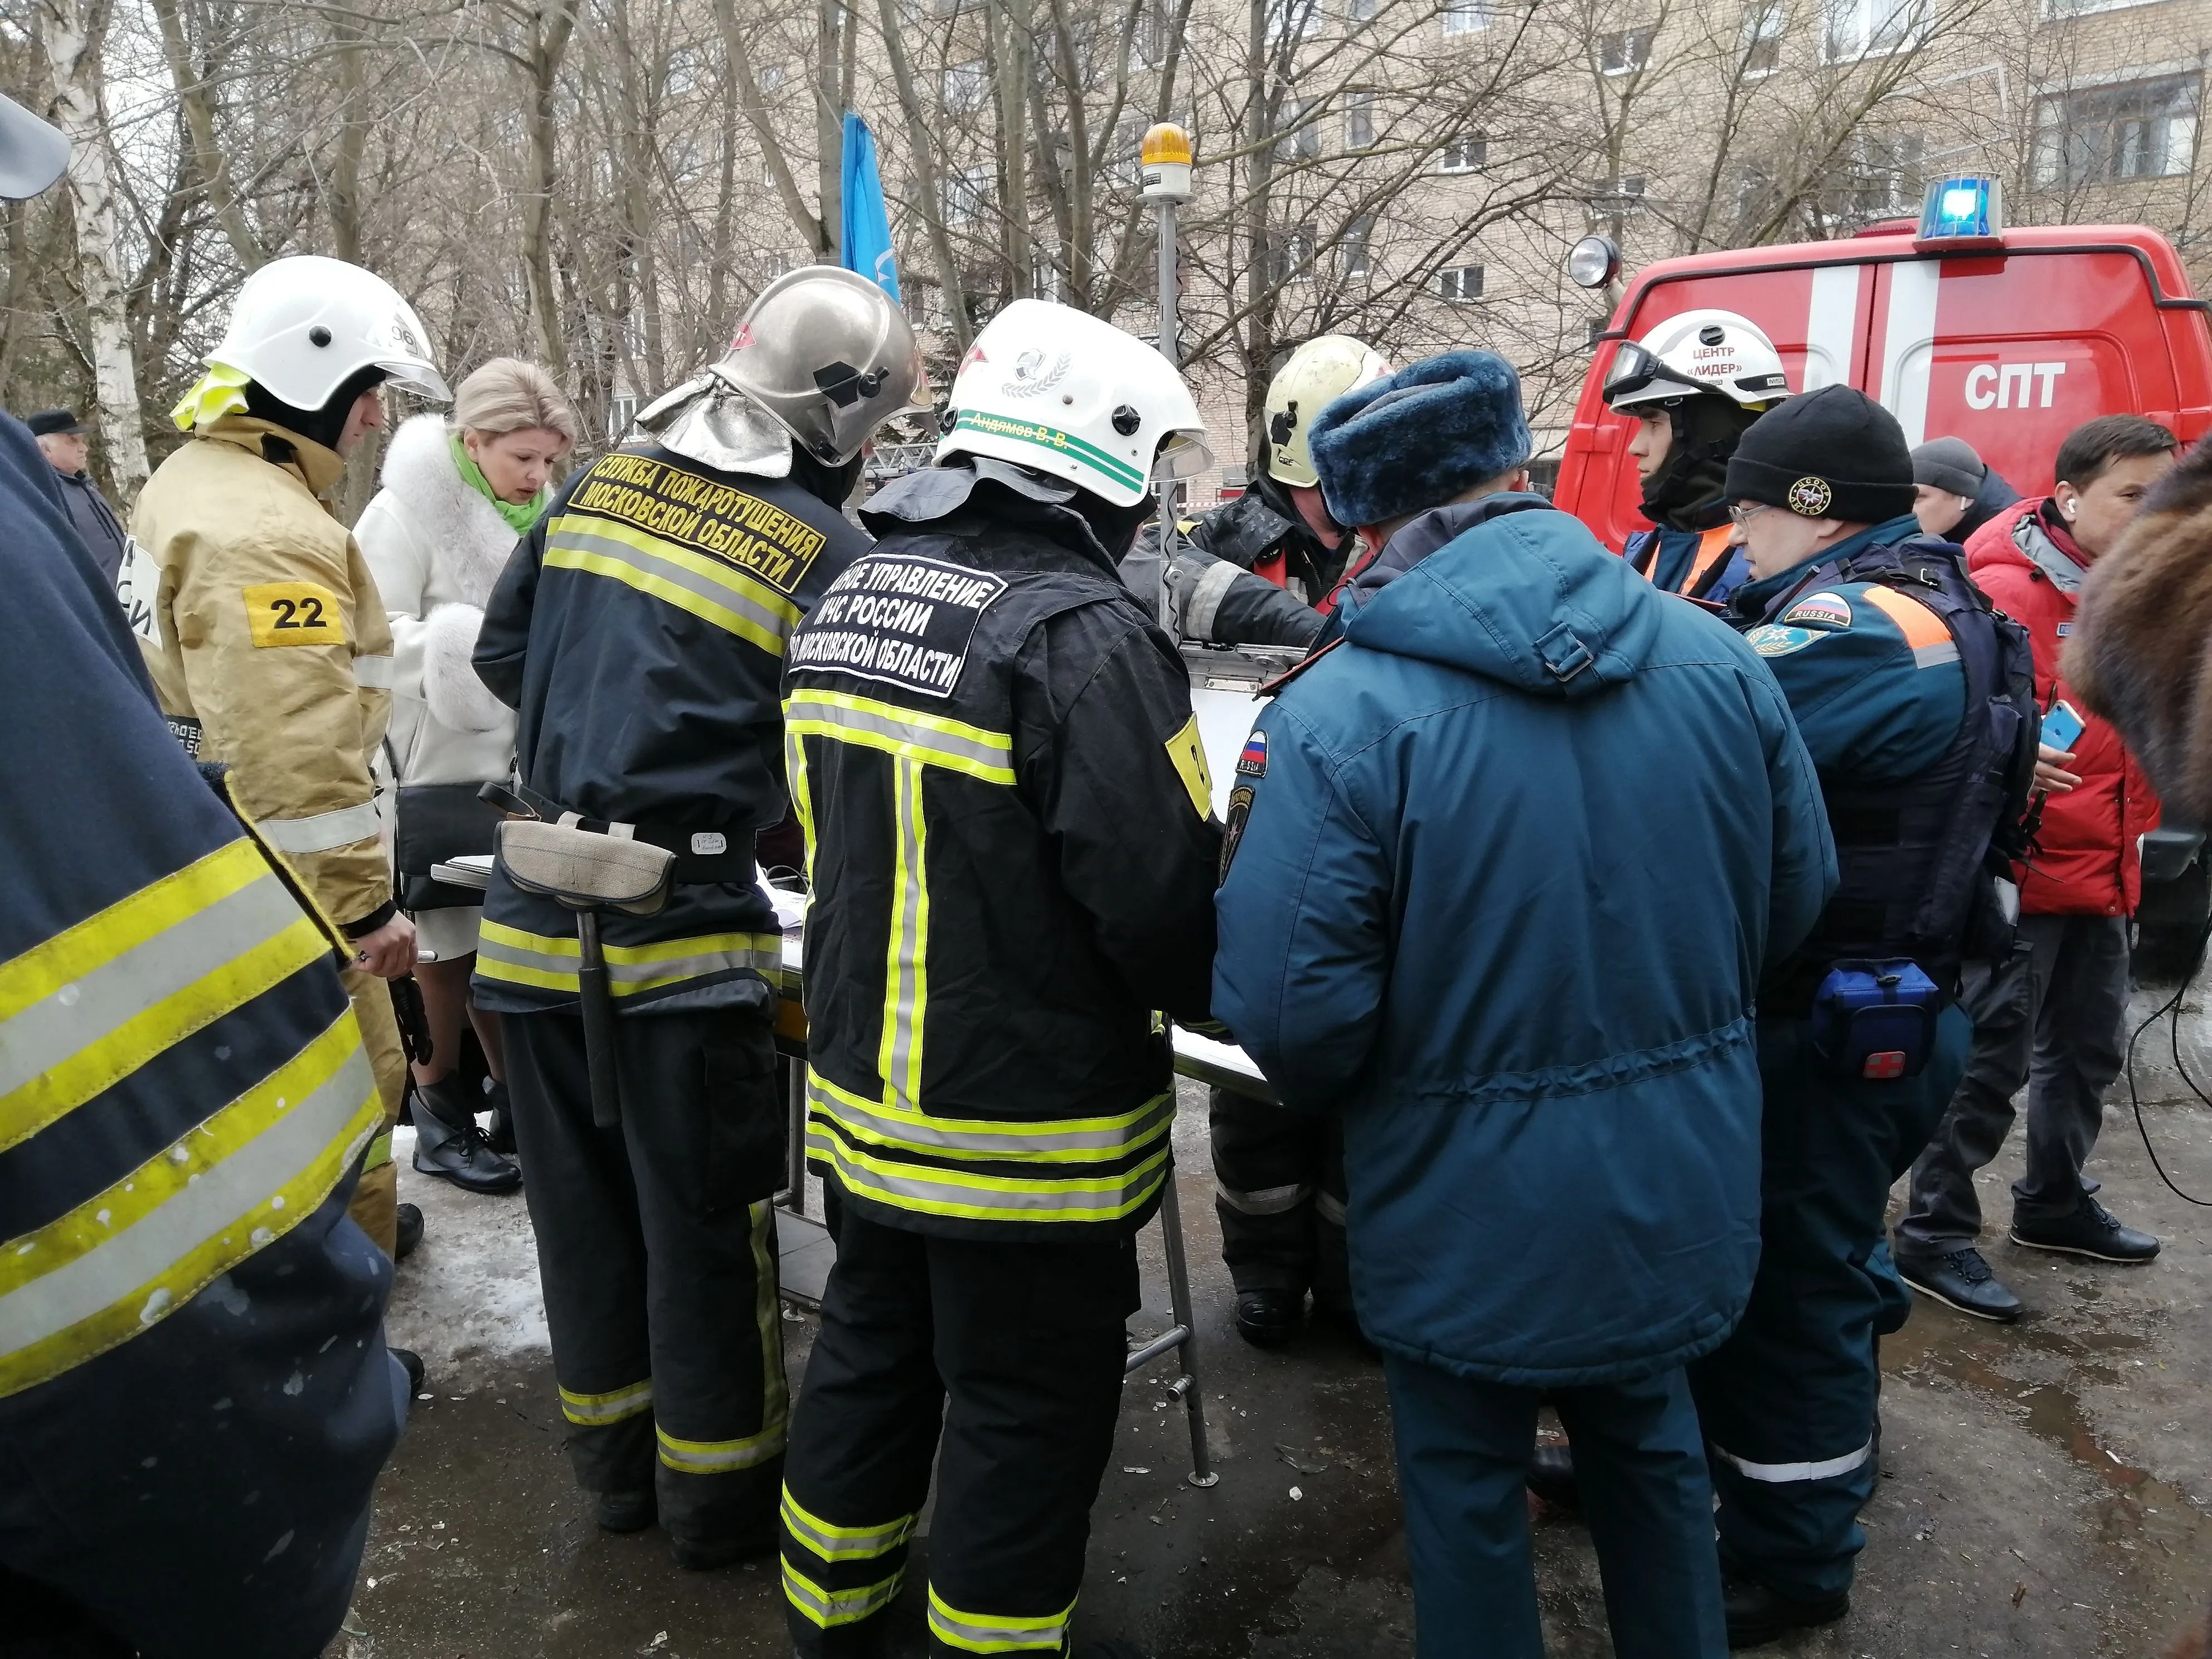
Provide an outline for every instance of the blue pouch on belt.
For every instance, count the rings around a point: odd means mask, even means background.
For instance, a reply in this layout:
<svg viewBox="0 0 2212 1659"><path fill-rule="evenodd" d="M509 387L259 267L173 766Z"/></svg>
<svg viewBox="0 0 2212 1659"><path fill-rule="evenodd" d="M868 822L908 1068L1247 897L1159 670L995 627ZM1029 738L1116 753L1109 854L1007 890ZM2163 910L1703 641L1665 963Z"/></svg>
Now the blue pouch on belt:
<svg viewBox="0 0 2212 1659"><path fill-rule="evenodd" d="M1933 981L1911 960L1838 961L1816 989L1811 1012L1812 1038L1815 1052L1830 1071L1839 1076L1881 1080L1915 1076L1924 1066L1933 1049L1943 998Z"/></svg>

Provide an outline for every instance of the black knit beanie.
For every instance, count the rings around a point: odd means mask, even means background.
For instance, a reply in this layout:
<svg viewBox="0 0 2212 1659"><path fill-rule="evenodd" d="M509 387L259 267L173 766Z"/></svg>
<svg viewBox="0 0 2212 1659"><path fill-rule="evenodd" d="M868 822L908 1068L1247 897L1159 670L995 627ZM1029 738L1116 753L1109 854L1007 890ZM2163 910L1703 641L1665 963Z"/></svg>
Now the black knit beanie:
<svg viewBox="0 0 2212 1659"><path fill-rule="evenodd" d="M1741 437L1726 470L1728 499L1766 503L1809 519L1831 519L1855 524L1878 524L1911 512L1915 502L1914 464L1900 424L1881 404L1854 387L1834 384L1789 399L1760 417Z"/></svg>
<svg viewBox="0 0 2212 1659"><path fill-rule="evenodd" d="M383 383L389 377L384 369L371 366L357 371L341 384L319 410L306 410L282 402L257 381L248 381L244 390L249 413L335 453L349 412L363 393Z"/></svg>

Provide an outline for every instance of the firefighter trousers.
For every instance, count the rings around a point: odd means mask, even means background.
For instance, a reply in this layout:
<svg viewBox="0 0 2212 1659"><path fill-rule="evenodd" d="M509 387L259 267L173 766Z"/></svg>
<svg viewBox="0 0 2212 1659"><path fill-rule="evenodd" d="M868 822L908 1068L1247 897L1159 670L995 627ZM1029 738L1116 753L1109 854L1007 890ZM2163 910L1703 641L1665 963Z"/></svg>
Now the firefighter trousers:
<svg viewBox="0 0 2212 1659"><path fill-rule="evenodd" d="M878 1654L886 1638L885 1612L902 1588L908 1541L928 1495L933 1457L939 1492L928 1545L927 1626L931 1656L1060 1655L1082 1577L1091 1510L1112 1448L1122 1384L1126 1320L1139 1304L1134 1240L1087 1243L976 1242L928 1235L869 1220L845 1203L835 1216L838 1252L795 1415L783 1504L783 1577L792 1638L805 1659Z"/></svg>
<svg viewBox="0 0 2212 1659"><path fill-rule="evenodd" d="M1881 1082L1834 1077L1813 1054L1808 1020L1772 1018L1758 1022L1763 1092L1762 1249L1748 1305L1739 1325L1720 1348L1690 1365L1690 1379L1709 1453L1723 1564L1783 1595L1813 1601L1848 1591L1864 1537L1856 1517L1877 1482L1874 1427L1879 1383L1875 1339L1900 1325L1909 1304L1890 1261L1883 1224L1889 1188L1928 1142L1964 1069L1972 1028L1955 1006L1941 1016L1936 1051L1917 1077Z"/></svg>
<svg viewBox="0 0 2212 1659"><path fill-rule="evenodd" d="M1313 1291L1317 1304L1348 1311L1351 1300L1345 1226L1345 1180L1341 1117L1336 1114L1307 1115L1218 1087L1209 1090L1209 1124L1224 1262L1238 1294L1256 1290Z"/></svg>
<svg viewBox="0 0 2212 1659"><path fill-rule="evenodd" d="M511 1106L537 1247L559 1393L578 1485L595 1492L657 1490L660 1521L672 1537L708 1547L741 1539L771 1547L788 1415L778 1299L776 1236L769 1200L783 1174L784 1120L769 1024L744 1011L624 1016L615 1020L622 1111L619 1128L594 1127L581 1018L560 1012L508 1015Z"/></svg>
<svg viewBox="0 0 2212 1659"><path fill-rule="evenodd" d="M383 1125L369 1147L349 1212L354 1220L388 1258L395 1255L397 1237L397 1170L392 1158L392 1137L404 1097L407 1065L388 982L360 969L348 968L341 973L374 1073L384 1112Z"/></svg>

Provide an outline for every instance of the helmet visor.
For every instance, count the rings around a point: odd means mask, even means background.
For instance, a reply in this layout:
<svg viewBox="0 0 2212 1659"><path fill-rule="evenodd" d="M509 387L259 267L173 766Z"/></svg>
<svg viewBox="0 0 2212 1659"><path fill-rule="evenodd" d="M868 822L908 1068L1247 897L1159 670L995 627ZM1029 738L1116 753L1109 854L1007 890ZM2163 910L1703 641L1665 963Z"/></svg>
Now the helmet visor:
<svg viewBox="0 0 2212 1659"><path fill-rule="evenodd" d="M1716 389L1687 379L1640 343L1624 340L1618 348L1602 390L1607 404L1616 410L1642 404L1677 399Z"/></svg>
<svg viewBox="0 0 2212 1659"><path fill-rule="evenodd" d="M1215 458L1210 447L1198 433L1172 431L1163 441L1154 460L1152 477L1154 482L1182 480L1200 476L1213 468Z"/></svg>

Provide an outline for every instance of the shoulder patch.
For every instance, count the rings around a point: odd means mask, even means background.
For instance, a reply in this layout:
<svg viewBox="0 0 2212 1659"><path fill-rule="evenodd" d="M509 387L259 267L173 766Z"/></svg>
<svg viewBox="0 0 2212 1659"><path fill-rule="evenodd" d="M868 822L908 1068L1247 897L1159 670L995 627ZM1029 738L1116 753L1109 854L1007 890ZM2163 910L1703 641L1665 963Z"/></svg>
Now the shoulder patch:
<svg viewBox="0 0 2212 1659"><path fill-rule="evenodd" d="M1165 741L1164 747L1200 818L1211 817L1212 807L1212 786L1195 713Z"/></svg>
<svg viewBox="0 0 2212 1659"><path fill-rule="evenodd" d="M1770 658L1788 655L1808 647L1820 635L1814 630L1799 627L1762 624L1747 631L1744 636L1746 641L1759 656Z"/></svg>
<svg viewBox="0 0 2212 1659"><path fill-rule="evenodd" d="M1827 629L1845 629L1851 625L1853 614L1848 601L1839 593L1824 591L1806 597L1790 606L1778 620L1784 623L1801 623Z"/></svg>
<svg viewBox="0 0 2212 1659"><path fill-rule="evenodd" d="M334 645L346 643L343 619L337 597L327 588L313 582L296 581L254 585L242 589L252 642L256 647Z"/></svg>
<svg viewBox="0 0 2212 1659"><path fill-rule="evenodd" d="M629 539L619 531L659 540L732 566L786 597L792 596L828 540L824 533L795 515L759 497L672 464L619 450L601 458L570 494L549 530L549 543L565 520L597 519L620 527L613 538L619 546ZM592 533L591 526L569 526L571 535Z"/></svg>
<svg viewBox="0 0 2212 1659"><path fill-rule="evenodd" d="M1267 763L1267 738L1265 732L1255 730L1249 735L1241 750L1235 769L1238 775L1256 778L1266 776Z"/></svg>
<svg viewBox="0 0 2212 1659"><path fill-rule="evenodd" d="M1007 583L996 574L918 555L878 553L864 556L843 572L793 637L785 657L789 668L845 673L938 698L952 695L983 612L1006 591Z"/></svg>
<svg viewBox="0 0 2212 1659"><path fill-rule="evenodd" d="M1240 783L1232 789L1229 798L1224 836L1221 854L1219 880L1225 881L1245 829L1255 792L1250 784Z"/></svg>

